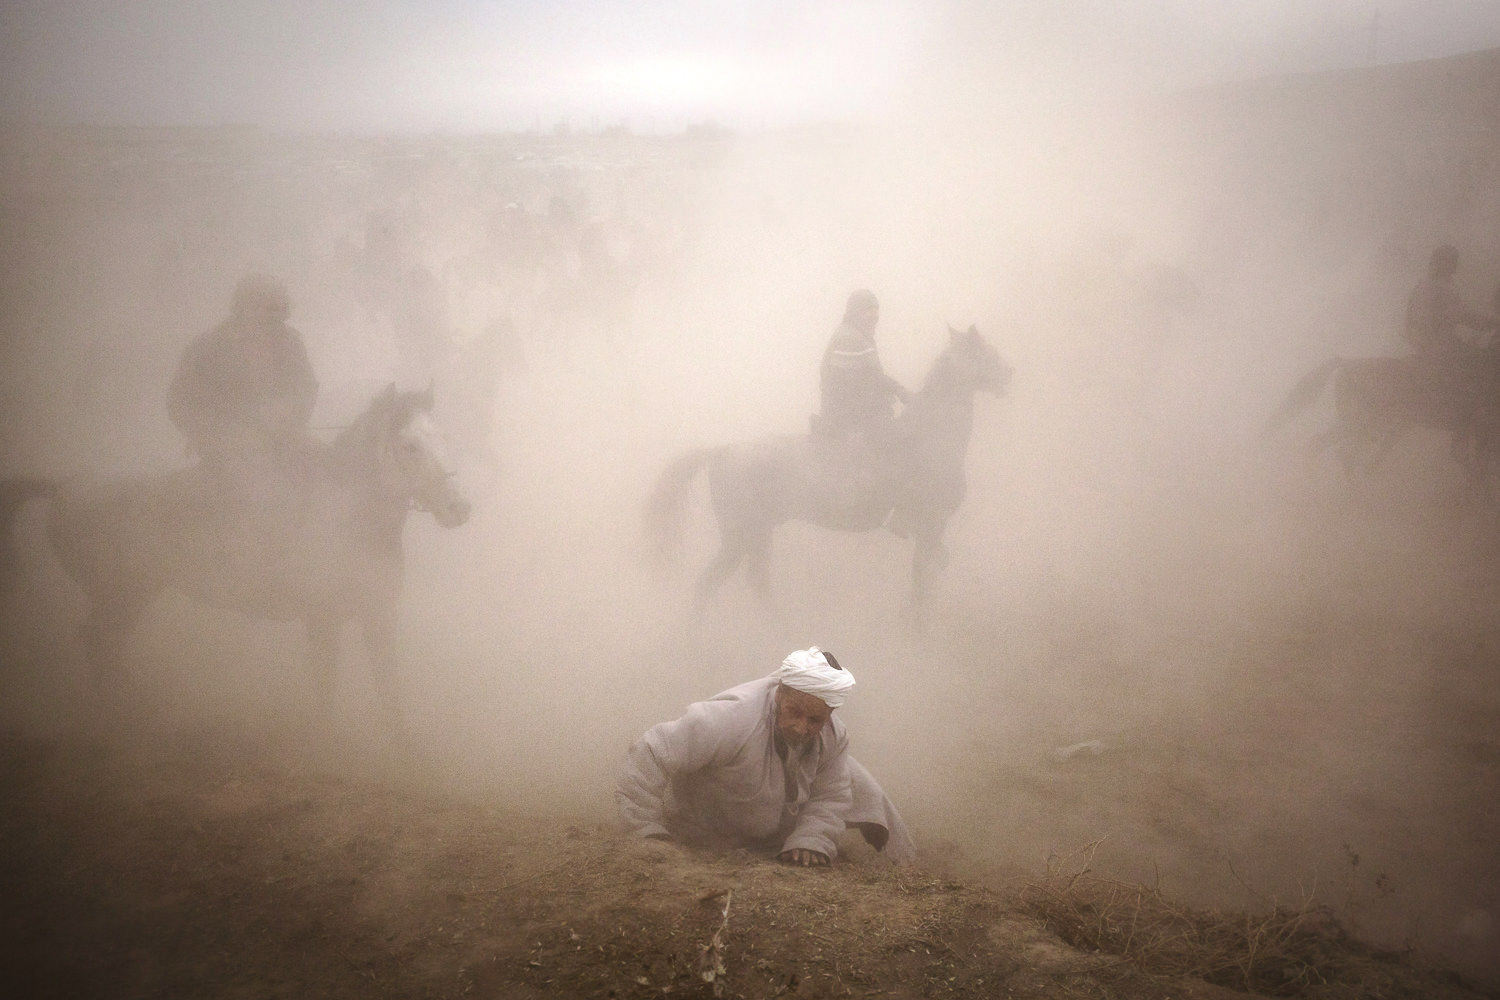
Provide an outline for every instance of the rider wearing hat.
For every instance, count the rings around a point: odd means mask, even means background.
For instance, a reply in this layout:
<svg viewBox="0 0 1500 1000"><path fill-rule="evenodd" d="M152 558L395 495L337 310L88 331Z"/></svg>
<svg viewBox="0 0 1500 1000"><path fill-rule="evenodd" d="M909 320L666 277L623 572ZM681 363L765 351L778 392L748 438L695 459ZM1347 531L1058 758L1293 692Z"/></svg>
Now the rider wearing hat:
<svg viewBox="0 0 1500 1000"><path fill-rule="evenodd" d="M815 426L819 433L840 439L862 434L868 439L888 436L893 401L907 402L910 394L900 383L884 372L875 342L875 333L879 318L879 303L871 291L862 288L850 294L843 318L828 342L820 366L821 412Z"/></svg>
<svg viewBox="0 0 1500 1000"><path fill-rule="evenodd" d="M168 393L168 415L201 463L203 502L221 511L228 558L277 560L287 555L286 527L304 493L313 442L307 430L319 387L300 334L286 323L291 310L286 288L277 277L252 273L241 280L234 290L230 317L189 343L180 361Z"/></svg>
<svg viewBox="0 0 1500 1000"><path fill-rule="evenodd" d="M228 318L190 343L181 359L168 392L168 410L171 421L186 436L190 450L207 466L215 467L253 453L285 454L303 443L319 387L300 334L286 323L291 310L285 284L270 275L250 274L237 284Z"/></svg>
<svg viewBox="0 0 1500 1000"><path fill-rule="evenodd" d="M849 295L843 319L826 345L820 368L821 413L813 419L814 436L826 441L853 444L852 454L865 456L864 471L875 482L893 483L899 490L907 476L907 457L897 436L892 402L909 403L911 393L883 370L874 338L879 318L879 305L874 293L862 288ZM887 519L887 526L897 535L906 535L905 520L899 505Z"/></svg>
<svg viewBox="0 0 1500 1000"><path fill-rule="evenodd" d="M1420 282L1409 297L1405 317L1405 337L1419 356L1431 358L1462 356L1474 348L1457 335L1457 328L1464 327L1478 331L1496 330L1497 319L1468 308L1453 287L1453 281L1459 266L1459 252L1452 245L1443 245L1436 248L1430 257L1427 276Z"/></svg>
<svg viewBox="0 0 1500 1000"><path fill-rule="evenodd" d="M1496 330L1497 320L1467 307L1452 284L1459 266L1459 251L1447 244L1437 247L1430 256L1427 274L1409 296L1405 316L1405 337L1423 363L1424 375L1435 391L1452 403L1454 410L1453 454L1461 461L1467 462L1475 408L1486 385L1488 371L1481 365L1480 348L1459 336L1457 330L1462 327L1482 332Z"/></svg>

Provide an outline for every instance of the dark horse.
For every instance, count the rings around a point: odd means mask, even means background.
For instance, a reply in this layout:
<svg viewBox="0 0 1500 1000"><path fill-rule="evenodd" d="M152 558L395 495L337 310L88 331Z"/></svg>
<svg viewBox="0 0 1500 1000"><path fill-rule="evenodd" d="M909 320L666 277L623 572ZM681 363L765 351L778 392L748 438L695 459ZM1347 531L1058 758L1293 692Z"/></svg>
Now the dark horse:
<svg viewBox="0 0 1500 1000"><path fill-rule="evenodd" d="M397 600L402 584L402 530L410 509L429 511L444 528L465 523L471 506L456 490L442 456L442 441L431 419L432 391L398 393L392 384L331 444L312 443L301 473L291 480L282 503L255 512L228 506L223 491L201 467L104 484L57 483L44 480L14 480L1 485L0 494L50 496L47 536L61 564L85 593L89 608L82 630L90 667L101 686L120 681L125 642L152 599L169 588L203 602L269 620L301 620L306 627L310 665L326 699L332 695L339 628L353 618L360 621L371 668L381 686L388 721L400 725L394 689L394 643Z"/></svg>
<svg viewBox="0 0 1500 1000"><path fill-rule="evenodd" d="M774 527L794 519L837 530L859 532L882 528L895 507L914 544L910 611L918 612L934 575L947 564L943 535L947 521L960 506L966 490L964 460L972 426L975 391L1003 392L1013 372L973 325L965 331L950 329L950 342L896 422L895 460L881 461L868 447L810 436L773 436L753 441L695 449L674 460L659 477L647 505L646 528L649 539L663 556L675 552L688 488L700 470L707 466L711 501L718 526L721 547L696 581L695 602L699 608L744 561L750 584L765 603L770 604L768 564Z"/></svg>
<svg viewBox="0 0 1500 1000"><path fill-rule="evenodd" d="M1313 438L1311 445L1316 452L1333 447L1346 473L1351 477L1376 471L1401 435L1418 426L1453 432L1453 454L1478 487L1487 481L1500 441L1500 348L1494 346L1474 353L1465 366L1446 365L1414 356L1354 359L1334 358L1302 377L1268 421L1264 432L1272 434L1319 399L1330 380L1333 384L1335 417L1333 425Z"/></svg>

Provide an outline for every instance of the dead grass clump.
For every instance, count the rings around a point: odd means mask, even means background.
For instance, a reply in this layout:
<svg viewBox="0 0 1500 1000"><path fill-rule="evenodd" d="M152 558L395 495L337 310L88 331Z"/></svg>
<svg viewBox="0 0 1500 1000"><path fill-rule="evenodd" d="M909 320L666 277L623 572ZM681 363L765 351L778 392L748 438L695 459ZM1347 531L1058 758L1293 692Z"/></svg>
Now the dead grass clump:
<svg viewBox="0 0 1500 1000"><path fill-rule="evenodd" d="M1221 912L1190 908L1165 897L1158 887L1129 883L1093 875L1088 866L1097 844L1085 849L1084 865L1071 873L1053 872L1024 886L1019 895L1021 905L1067 944L1086 952L1117 956L1121 961L1153 976L1197 979L1237 991L1280 997L1362 995L1372 981L1372 966L1390 965L1397 956L1380 955L1352 940L1327 906L1315 903L1310 895L1295 907L1276 906L1261 912Z"/></svg>
<svg viewBox="0 0 1500 1000"><path fill-rule="evenodd" d="M644 855L625 842L590 837L583 844L562 846L582 854L613 846L603 863L578 881L586 883L582 895L570 898L537 881L529 887L551 910L533 915L532 951L504 962L512 981L572 995L629 998L664 995L695 997L843 996L886 992L899 982L905 996L977 996L1004 979L1011 963L994 955L985 933L1000 911L988 893L920 872L881 865L840 865L824 870L796 869L738 851L720 857L686 851Z"/></svg>

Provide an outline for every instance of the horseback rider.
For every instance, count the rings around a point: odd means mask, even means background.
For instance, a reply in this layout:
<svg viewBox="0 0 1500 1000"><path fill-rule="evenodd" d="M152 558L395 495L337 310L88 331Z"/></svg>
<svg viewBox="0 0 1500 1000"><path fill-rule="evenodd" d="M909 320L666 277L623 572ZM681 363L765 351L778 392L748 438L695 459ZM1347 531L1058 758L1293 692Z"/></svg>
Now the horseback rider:
<svg viewBox="0 0 1500 1000"><path fill-rule="evenodd" d="M193 340L183 353L169 391L168 412L173 423L186 436L190 450L207 466L218 466L248 453L269 450L274 453L286 453L307 441L307 428L319 387L300 334L286 323L291 311L285 284L270 275L251 274L240 281L233 293L230 317Z"/></svg>
<svg viewBox="0 0 1500 1000"><path fill-rule="evenodd" d="M1458 336L1457 329L1463 327L1481 332L1496 330L1497 319L1467 308L1452 283L1459 267L1459 251L1446 243L1436 248L1429 259L1427 275L1409 295L1405 315L1405 337L1426 369L1425 375L1434 389L1453 402L1455 409L1453 453L1462 460L1467 456L1475 407L1489 374L1482 367L1481 348Z"/></svg>
<svg viewBox="0 0 1500 1000"><path fill-rule="evenodd" d="M1497 319L1467 308L1452 284L1459 265L1459 253L1455 247L1445 244L1434 249L1429 262L1427 276L1418 284L1409 297L1405 316L1405 337L1419 356L1430 358L1450 358L1471 356L1474 347L1456 334L1459 326L1483 332L1497 329ZM1496 303L1500 303L1500 289L1497 289Z"/></svg>
<svg viewBox="0 0 1500 1000"><path fill-rule="evenodd" d="M899 490L908 473L909 458L898 436L892 403L898 401L905 407L912 395L883 369L874 339L879 319L879 305L874 293L860 288L849 295L843 318L826 345L820 367L821 412L812 420L814 438L843 447L852 455L862 456L870 479L877 483L889 481ZM888 518L887 525L894 533L905 537L905 519L897 510Z"/></svg>
<svg viewBox="0 0 1500 1000"><path fill-rule="evenodd" d="M168 416L185 436L190 453L197 456L217 502L244 514L244 507L262 511L295 489L314 443L306 429L317 398L318 383L300 334L287 324L291 305L284 283L268 274L249 274L234 289L230 317L190 342L181 358L168 393Z"/></svg>
<svg viewBox="0 0 1500 1000"><path fill-rule="evenodd" d="M843 318L828 342L820 366L821 411L813 425L818 435L845 440L858 437L878 447L889 443L893 435L893 401L908 403L910 393L883 370L874 339L879 317L879 303L871 291L861 288L849 296Z"/></svg>

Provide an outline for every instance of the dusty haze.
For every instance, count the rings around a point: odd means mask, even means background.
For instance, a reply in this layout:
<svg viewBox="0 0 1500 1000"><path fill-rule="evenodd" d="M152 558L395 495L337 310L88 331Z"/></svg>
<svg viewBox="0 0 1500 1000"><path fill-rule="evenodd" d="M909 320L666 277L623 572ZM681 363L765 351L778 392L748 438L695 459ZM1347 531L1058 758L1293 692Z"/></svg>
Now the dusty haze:
<svg viewBox="0 0 1500 1000"><path fill-rule="evenodd" d="M324 391L315 425L341 425L386 381L420 382L399 364L389 316L363 292L374 230L388 224L439 285L451 343L464 346L502 315L516 323L493 414L495 465L458 453L476 517L452 533L417 515L407 526L400 687L418 749L397 763L369 719L370 690L355 642L347 641L338 717L307 729L299 631L163 599L138 638L130 668L166 724L309 742L325 766L380 778L396 774L558 817L610 818L612 775L631 739L692 701L771 670L787 651L814 643L834 651L860 682L844 713L856 751L906 812L930 862L1005 879L1101 840L1095 866L1218 906L1316 894L1377 940L1421 945L1493 982L1500 945L1496 620L1497 514L1466 499L1441 435L1412 434L1371 481L1352 485L1300 447L1326 410L1267 443L1258 427L1299 375L1332 356L1396 353L1401 306L1436 242L1459 247L1464 298L1486 307L1500 279L1500 52L1449 60L1140 96L1097 75L933 65L931 74L877 121L735 133L364 135L251 129L9 128L3 146L3 460L6 474L130 475L183 462L162 398L179 350L224 315L233 281L252 267L284 275ZM978 325L1017 371L1006 397L980 400L968 463L969 495L947 534L953 557L921 634L900 624L910 545L886 534L842 536L795 524L778 531L773 579L781 616L765 616L737 579L697 621L686 608L692 576L712 552L713 531L700 483L685 567L668 578L652 573L639 533L642 502L656 474L686 447L803 430L817 403L817 359L850 290L864 285L882 299L879 341L887 370L915 388L953 326ZM482 265L487 223L512 202L539 217L559 192L604 220L640 276L627 323L546 325L537 308L493 290ZM22 511L5 601L4 724L46 734L93 725L73 630L82 602L45 549L40 505Z"/></svg>

